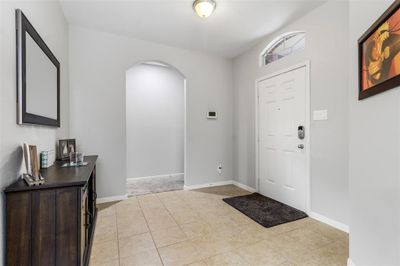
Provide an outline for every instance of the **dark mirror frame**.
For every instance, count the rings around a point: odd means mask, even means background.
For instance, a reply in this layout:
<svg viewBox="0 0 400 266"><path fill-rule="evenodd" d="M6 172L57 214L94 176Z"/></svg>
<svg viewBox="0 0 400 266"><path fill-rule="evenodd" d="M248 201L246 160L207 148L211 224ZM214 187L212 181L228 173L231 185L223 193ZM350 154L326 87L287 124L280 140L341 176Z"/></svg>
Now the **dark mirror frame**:
<svg viewBox="0 0 400 266"><path fill-rule="evenodd" d="M16 29L17 51L17 124L36 124L56 127L60 127L60 63L26 17L21 10L17 9L16 12ZM27 87L26 80L26 34L29 34L36 43L47 56L57 69L57 119L50 118L29 113L26 110L26 91Z"/></svg>

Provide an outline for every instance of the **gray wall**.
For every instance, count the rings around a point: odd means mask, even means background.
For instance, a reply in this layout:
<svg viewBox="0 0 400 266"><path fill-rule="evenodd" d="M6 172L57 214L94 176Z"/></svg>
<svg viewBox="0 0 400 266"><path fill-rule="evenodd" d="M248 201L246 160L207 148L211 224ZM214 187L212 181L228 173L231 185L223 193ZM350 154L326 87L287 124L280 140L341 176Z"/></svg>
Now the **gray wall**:
<svg viewBox="0 0 400 266"><path fill-rule="evenodd" d="M357 78L357 40L387 8L394 1L350 1L350 30L349 34L350 56L348 61L350 78L349 83L350 107L350 152L349 177L350 199L350 259L357 265L400 265L400 89L396 88L361 101L357 100L358 83Z"/></svg>
<svg viewBox="0 0 400 266"><path fill-rule="evenodd" d="M133 67L126 72L126 115L127 161L127 178L152 176L179 173L183 173L184 169L184 78L179 72L172 68L145 64L140 64Z"/></svg>
<svg viewBox="0 0 400 266"><path fill-rule="evenodd" d="M55 149L56 140L59 138L67 138L69 134L69 104L68 49L68 27L58 1L0 1L0 76L1 80L0 95L0 183L1 191L6 186L17 179L20 174L22 162L22 155L20 147L23 142L37 145L39 150L50 149ZM20 8L22 10L49 47L61 64L61 128L57 129L48 127L38 126L22 126L16 124L16 68L15 9ZM4 194L1 198L0 240L0 265L4 260Z"/></svg>
<svg viewBox="0 0 400 266"><path fill-rule="evenodd" d="M187 79L187 140L186 185L192 185L229 180L233 179L233 117L232 64L231 60L196 52L171 47L113 34L70 26L70 74L71 96L71 135L77 138L83 151L87 154L98 154L98 189L99 197L106 197L126 194L126 136L125 91L126 87L125 76L126 71L136 63L151 60L159 60L167 63L177 68ZM206 119L207 108L215 108L219 113L219 120L211 121ZM223 166L223 175L218 175L217 166L221 162Z"/></svg>
<svg viewBox="0 0 400 266"><path fill-rule="evenodd" d="M234 59L234 90L235 160L235 177L239 182L255 188L256 184L255 165L255 79L309 59L311 64L311 110L328 109L328 121L311 121L311 207L312 211L345 224L348 222L347 206L348 206L348 95L347 89L348 83L347 63L348 45L348 3L344 1L330 1L315 9L302 18L268 37L258 45L244 54ZM299 30L306 31L306 50L292 55L265 67L259 67L259 55L268 43L277 36L285 32Z"/></svg>

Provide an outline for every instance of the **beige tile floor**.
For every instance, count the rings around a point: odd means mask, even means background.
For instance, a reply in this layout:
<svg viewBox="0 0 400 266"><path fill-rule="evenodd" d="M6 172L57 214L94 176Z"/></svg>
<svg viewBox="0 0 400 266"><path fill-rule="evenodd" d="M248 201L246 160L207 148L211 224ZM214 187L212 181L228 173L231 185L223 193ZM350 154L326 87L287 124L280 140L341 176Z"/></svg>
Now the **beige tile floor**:
<svg viewBox="0 0 400 266"><path fill-rule="evenodd" d="M192 191L176 191L133 197L127 200L113 203L100 205L90 265L93 266L136 265L279 265L346 265L348 254L348 235L338 230L309 218L304 219L270 228L264 228L235 209L224 203L221 199L228 196L243 195L249 193L235 186L222 186Z"/></svg>

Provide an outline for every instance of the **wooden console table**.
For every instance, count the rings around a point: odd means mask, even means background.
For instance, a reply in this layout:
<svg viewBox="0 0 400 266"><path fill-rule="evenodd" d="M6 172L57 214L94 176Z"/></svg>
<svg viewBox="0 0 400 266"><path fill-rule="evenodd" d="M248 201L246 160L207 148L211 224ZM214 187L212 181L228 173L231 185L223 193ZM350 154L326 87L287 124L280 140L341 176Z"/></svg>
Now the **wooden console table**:
<svg viewBox="0 0 400 266"><path fill-rule="evenodd" d="M50 168L41 170L41 174L45 178L46 184L30 187L21 179L12 184L5 189L6 201L6 264L12 266L22 265L43 266L48 265L85 266L89 264L90 254L97 216L96 199L96 165L97 156L85 156L88 166L74 167L61 167L62 162L58 161Z"/></svg>

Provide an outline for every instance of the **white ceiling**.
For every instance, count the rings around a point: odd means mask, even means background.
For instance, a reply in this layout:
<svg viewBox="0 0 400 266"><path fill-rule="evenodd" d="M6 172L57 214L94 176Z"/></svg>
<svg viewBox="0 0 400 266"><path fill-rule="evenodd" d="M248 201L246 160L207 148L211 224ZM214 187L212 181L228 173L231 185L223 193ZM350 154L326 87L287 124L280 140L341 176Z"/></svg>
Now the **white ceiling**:
<svg viewBox="0 0 400 266"><path fill-rule="evenodd" d="M257 43L261 37L271 33L285 25L304 15L324 2L323 0L217 0L217 7L213 15L204 20L198 17L192 9L192 0L61 0L62 6L68 22L72 24L130 36L144 40L152 41L178 47L207 52L231 58L242 53Z"/></svg>

